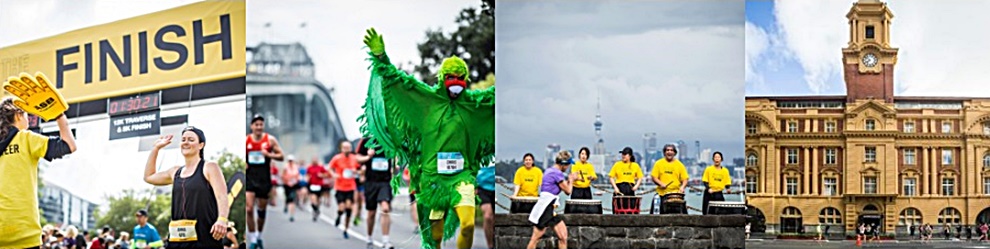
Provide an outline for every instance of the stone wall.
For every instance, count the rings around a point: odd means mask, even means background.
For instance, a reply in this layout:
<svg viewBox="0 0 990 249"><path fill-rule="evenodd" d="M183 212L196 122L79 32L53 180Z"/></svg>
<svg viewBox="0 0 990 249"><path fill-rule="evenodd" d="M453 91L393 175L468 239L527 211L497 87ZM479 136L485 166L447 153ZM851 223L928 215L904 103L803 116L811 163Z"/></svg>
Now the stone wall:
<svg viewBox="0 0 990 249"><path fill-rule="evenodd" d="M741 215L708 216L694 215L608 215L586 214L561 214L568 230L568 248L745 248L745 228L746 217ZM533 225L527 220L528 214L495 214L496 248L526 248L533 233ZM552 229L547 228L545 235L540 240L536 248L557 248L557 239Z"/></svg>

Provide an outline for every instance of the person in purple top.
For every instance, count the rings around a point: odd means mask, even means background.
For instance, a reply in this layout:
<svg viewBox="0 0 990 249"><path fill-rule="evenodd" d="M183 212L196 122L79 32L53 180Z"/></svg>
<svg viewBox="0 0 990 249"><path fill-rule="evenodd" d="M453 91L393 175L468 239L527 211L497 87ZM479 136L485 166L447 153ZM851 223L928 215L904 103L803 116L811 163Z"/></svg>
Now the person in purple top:
<svg viewBox="0 0 990 249"><path fill-rule="evenodd" d="M570 152L566 151L562 151L558 153L555 162L555 166L550 168L544 173L541 188L541 199L545 197L542 191L553 195L557 195L563 192L568 195L571 194L573 183L577 177L576 172L569 175L564 173L573 162ZM538 241L543 235L548 227L552 226L557 236L559 248L567 248L567 237L568 235L566 226L562 219L554 213L554 207L557 200L553 200L544 210L538 221L534 226L534 231L527 248L534 249Z"/></svg>

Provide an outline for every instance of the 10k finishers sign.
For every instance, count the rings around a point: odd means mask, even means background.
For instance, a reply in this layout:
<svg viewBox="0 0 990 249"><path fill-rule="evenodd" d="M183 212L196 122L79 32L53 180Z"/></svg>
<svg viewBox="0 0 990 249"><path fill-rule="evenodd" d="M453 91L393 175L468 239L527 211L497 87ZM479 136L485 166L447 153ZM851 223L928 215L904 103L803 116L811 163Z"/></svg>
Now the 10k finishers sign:
<svg viewBox="0 0 990 249"><path fill-rule="evenodd" d="M160 134L161 119L160 118L160 110L153 110L155 111L150 111L121 116L111 117L110 124L110 140L113 140L126 138Z"/></svg>

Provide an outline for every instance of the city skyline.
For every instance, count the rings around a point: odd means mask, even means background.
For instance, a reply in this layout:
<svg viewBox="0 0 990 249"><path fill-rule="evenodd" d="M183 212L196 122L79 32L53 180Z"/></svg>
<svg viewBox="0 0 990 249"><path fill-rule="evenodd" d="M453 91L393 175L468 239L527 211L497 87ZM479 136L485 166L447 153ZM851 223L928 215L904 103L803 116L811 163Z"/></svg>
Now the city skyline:
<svg viewBox="0 0 990 249"><path fill-rule="evenodd" d="M659 140L671 142L686 139L706 141L705 146L721 151L731 157L741 156L743 149L743 86L737 81L745 76L742 63L732 63L743 59L743 29L744 6L742 2L700 2L694 3L634 2L607 3L583 2L504 2L496 14L498 35L496 39L496 69L501 82L497 92L496 156L498 160L520 158L527 152L541 152L545 144L556 143L566 146L594 148L597 98L601 98L602 135L607 152L615 153L627 146L641 151L643 133L656 132ZM663 13L664 18L653 18L657 13Z"/></svg>

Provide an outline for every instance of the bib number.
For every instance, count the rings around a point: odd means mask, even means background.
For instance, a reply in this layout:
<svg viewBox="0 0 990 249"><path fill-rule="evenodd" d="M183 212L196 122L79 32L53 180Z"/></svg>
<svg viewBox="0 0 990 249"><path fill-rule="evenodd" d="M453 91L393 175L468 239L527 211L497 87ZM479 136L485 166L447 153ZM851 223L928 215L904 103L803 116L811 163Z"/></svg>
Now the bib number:
<svg viewBox="0 0 990 249"><path fill-rule="evenodd" d="M355 173L353 170L349 169L345 169L343 172L343 177L346 179L351 179L355 178Z"/></svg>
<svg viewBox="0 0 990 249"><path fill-rule="evenodd" d="M178 220L169 222L169 242L192 242L197 241L197 235L195 226L197 222L194 220Z"/></svg>
<svg viewBox="0 0 990 249"><path fill-rule="evenodd" d="M462 156L459 152L442 152L437 154L437 169L438 173L443 174L453 174L461 172L464 168L464 160Z"/></svg>
<svg viewBox="0 0 990 249"><path fill-rule="evenodd" d="M384 158L374 158L373 157L371 166L372 170L377 171L388 171L389 166L388 159Z"/></svg>
<svg viewBox="0 0 990 249"><path fill-rule="evenodd" d="M265 158L261 151L252 151L248 153L248 163L251 164L264 164L265 162Z"/></svg>
<svg viewBox="0 0 990 249"><path fill-rule="evenodd" d="M144 240L140 240L135 243L135 246L138 248L145 248L147 244Z"/></svg>
<svg viewBox="0 0 990 249"><path fill-rule="evenodd" d="M309 189L312 191L317 192L321 191L322 187L321 185L309 185Z"/></svg>

